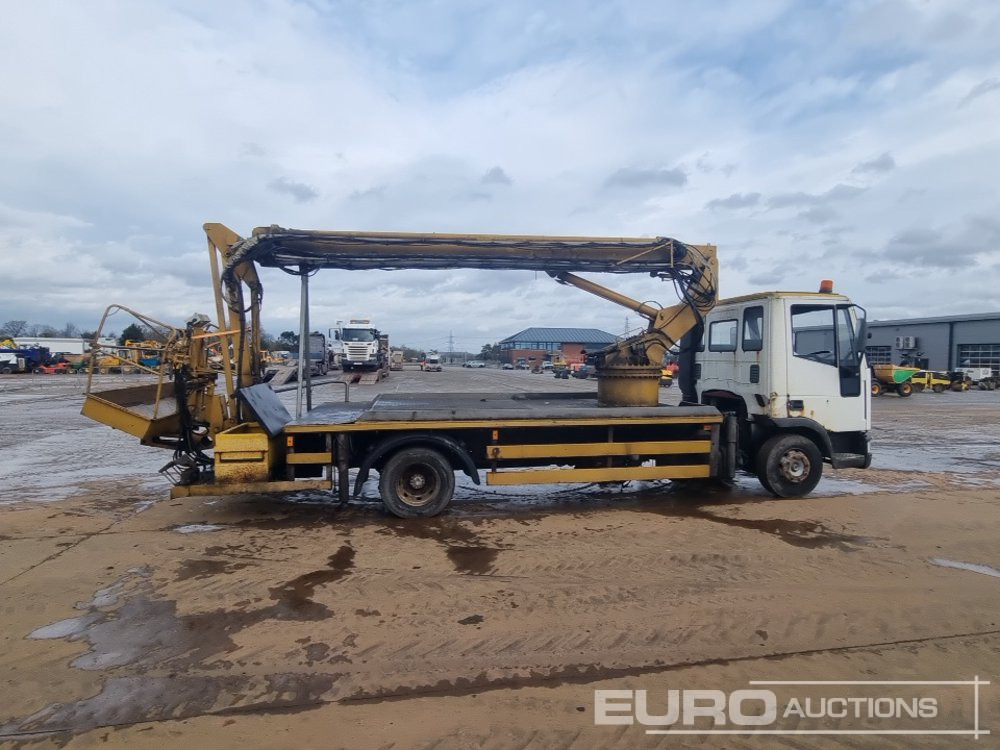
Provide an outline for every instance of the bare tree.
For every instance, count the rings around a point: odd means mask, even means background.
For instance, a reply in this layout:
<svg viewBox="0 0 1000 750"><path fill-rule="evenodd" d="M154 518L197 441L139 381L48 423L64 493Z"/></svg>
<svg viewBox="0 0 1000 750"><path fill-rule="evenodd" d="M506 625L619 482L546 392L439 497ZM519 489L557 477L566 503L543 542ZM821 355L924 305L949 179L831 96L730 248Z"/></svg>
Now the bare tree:
<svg viewBox="0 0 1000 750"><path fill-rule="evenodd" d="M0 330L5 336L14 337L21 336L25 331L28 325L26 320L8 320Z"/></svg>

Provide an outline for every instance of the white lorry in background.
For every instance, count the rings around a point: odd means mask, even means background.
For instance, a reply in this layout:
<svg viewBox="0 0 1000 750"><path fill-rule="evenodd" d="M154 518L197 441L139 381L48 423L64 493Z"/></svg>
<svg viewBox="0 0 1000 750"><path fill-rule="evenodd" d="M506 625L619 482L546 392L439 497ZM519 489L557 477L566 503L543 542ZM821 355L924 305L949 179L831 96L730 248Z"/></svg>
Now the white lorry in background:
<svg viewBox="0 0 1000 750"><path fill-rule="evenodd" d="M404 358L404 352L401 350L391 350L390 359L390 370L400 371L403 370Z"/></svg>
<svg viewBox="0 0 1000 750"><path fill-rule="evenodd" d="M443 370L440 356L434 352L429 352L421 365L421 369L430 372L440 372Z"/></svg>
<svg viewBox="0 0 1000 750"><path fill-rule="evenodd" d="M387 351L380 344L380 332L372 324L371 319L350 319L347 323L338 320L334 338L340 343L341 359L341 366L344 372L355 370L366 370L375 371L388 369Z"/></svg>

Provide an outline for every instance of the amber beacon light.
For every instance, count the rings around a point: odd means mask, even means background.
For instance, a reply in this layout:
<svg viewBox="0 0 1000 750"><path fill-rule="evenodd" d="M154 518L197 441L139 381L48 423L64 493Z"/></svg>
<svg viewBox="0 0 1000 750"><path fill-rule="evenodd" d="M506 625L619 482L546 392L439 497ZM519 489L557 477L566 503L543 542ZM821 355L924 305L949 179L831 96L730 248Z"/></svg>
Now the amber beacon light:
<svg viewBox="0 0 1000 750"><path fill-rule="evenodd" d="M819 291L821 293L833 293L834 284L832 279L823 279L820 284Z"/></svg>

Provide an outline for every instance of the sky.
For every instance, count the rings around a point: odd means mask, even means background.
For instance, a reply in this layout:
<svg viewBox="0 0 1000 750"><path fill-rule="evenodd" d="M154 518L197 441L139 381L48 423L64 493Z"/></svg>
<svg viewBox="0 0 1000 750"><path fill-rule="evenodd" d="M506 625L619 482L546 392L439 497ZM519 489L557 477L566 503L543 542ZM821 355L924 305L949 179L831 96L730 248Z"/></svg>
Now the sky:
<svg viewBox="0 0 1000 750"><path fill-rule="evenodd" d="M93 328L108 304L119 303L179 326L194 312L215 313L203 222L222 222L244 237L255 227L275 224L289 228L669 237L718 246L722 296L774 289L814 291L826 277L876 319L1000 311L1000 4L989 0L629 2L239 0L89 0L85 3L34 0L5 4L0 34L0 250L4 283L0 319ZM368 316L399 345L473 351L529 326L581 326L621 333L640 324L636 315L533 272L463 271L323 271L312 280L311 322L321 331L348 317ZM298 279L264 268L264 326L272 333L298 328ZM596 279L641 300L674 303L672 285L638 275Z"/></svg>

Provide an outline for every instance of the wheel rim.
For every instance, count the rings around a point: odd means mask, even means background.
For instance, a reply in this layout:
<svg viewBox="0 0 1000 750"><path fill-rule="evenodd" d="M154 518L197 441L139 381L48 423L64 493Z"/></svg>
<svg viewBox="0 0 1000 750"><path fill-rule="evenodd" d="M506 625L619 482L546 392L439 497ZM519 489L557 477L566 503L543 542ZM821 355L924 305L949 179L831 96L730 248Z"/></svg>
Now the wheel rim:
<svg viewBox="0 0 1000 750"><path fill-rule="evenodd" d="M801 483L809 476L811 467L810 459L803 451L796 449L786 452L781 458L779 464L779 468L782 478L793 483Z"/></svg>
<svg viewBox="0 0 1000 750"><path fill-rule="evenodd" d="M439 482L436 474L431 467L424 464L414 464L404 470L396 483L396 495L405 505L416 508L426 506L437 496L439 488Z"/></svg>

